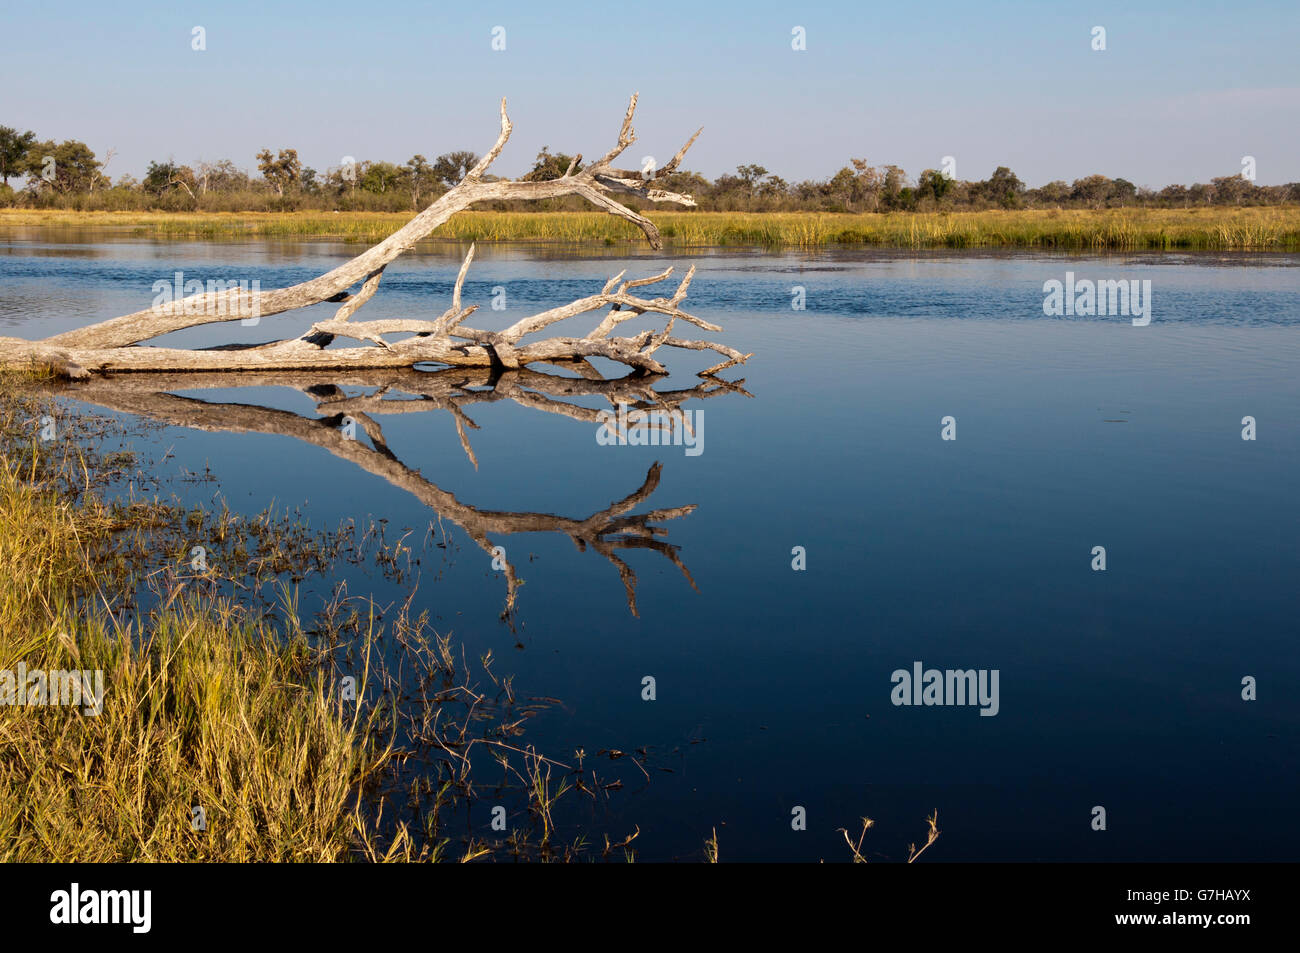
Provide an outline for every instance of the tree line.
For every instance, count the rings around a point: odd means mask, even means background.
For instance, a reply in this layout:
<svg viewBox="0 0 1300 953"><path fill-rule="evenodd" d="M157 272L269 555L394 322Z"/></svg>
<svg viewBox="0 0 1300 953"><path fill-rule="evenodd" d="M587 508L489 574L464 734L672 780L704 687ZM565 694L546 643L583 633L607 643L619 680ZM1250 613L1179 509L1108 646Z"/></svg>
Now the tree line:
<svg viewBox="0 0 1300 953"><path fill-rule="evenodd" d="M0 206L91 210L254 211L327 210L402 211L420 209L460 181L479 157L471 151L452 151L430 160L417 154L403 164L372 160L347 160L322 172L304 165L294 149L263 150L256 155L256 173L245 171L228 159L180 164L171 159L150 162L143 180L126 174L110 178L111 150L102 161L83 141L39 141L35 134L0 125ZM1183 207L1217 205L1276 205L1300 202L1300 183L1261 187L1241 174L1213 178L1209 183L1146 188L1124 179L1096 175L1029 188L1007 167L999 167L986 180L965 182L935 169L925 169L913 180L897 165L871 166L866 159L855 158L829 178L791 183L758 164L745 164L712 180L693 172L679 171L665 180L665 188L694 196L701 209L723 211L811 211L834 212L921 211L998 208L1048 208ZM575 164L573 157L543 148L525 179L557 179ZM572 199L528 205L534 209L578 208Z"/></svg>

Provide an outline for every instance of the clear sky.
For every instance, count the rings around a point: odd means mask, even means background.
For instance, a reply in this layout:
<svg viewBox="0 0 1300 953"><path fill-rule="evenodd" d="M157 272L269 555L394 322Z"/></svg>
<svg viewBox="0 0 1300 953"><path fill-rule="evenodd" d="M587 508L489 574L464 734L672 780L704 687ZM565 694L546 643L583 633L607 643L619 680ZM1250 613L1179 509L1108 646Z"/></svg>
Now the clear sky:
<svg viewBox="0 0 1300 953"><path fill-rule="evenodd" d="M1154 186L1239 173L1243 155L1256 157L1260 185L1300 181L1300 2L1039 2L635 3L427 3L399 0L278 4L271 2L6 2L0 18L0 124L34 130L41 139L84 139L98 154L118 150L107 174L142 175L149 159L230 159L249 170L260 148L296 148L305 164L322 171L347 157L396 161L463 148L481 153L495 140L497 101L506 95L516 132L494 171L511 176L526 171L539 148L598 155L612 143L628 94L641 92L633 159L665 160L697 126L705 129L685 165L710 177L756 162L792 181L828 176L854 156L902 166L912 176L953 155L958 179L983 179L998 165L1009 165L1030 186L1097 173ZM1094 26L1106 28L1106 51L1091 49ZM792 50L792 28L806 28L806 50ZM206 30L206 51L191 49L194 26ZM496 26L505 28L505 51L491 49Z"/></svg>

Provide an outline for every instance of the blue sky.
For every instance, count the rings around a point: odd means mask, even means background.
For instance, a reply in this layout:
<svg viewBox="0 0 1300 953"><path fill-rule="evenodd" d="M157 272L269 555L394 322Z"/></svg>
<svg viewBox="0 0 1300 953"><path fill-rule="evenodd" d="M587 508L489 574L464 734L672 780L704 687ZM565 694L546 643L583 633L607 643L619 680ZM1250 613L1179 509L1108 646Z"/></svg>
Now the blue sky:
<svg viewBox="0 0 1300 953"><path fill-rule="evenodd" d="M416 2L279 4L239 2L102 3L70 0L56 4L7 4L0 22L0 124L33 130L42 138L81 138L100 154L117 149L108 173L141 175L149 159L230 159L247 169L260 148L296 147L305 164L323 170L349 157L398 161L464 148L482 153L495 138L497 101L506 95L516 132L494 171L520 175L540 148L598 155L611 145L629 93L641 93L632 159L666 159L697 126L705 127L685 166L712 177L754 161L792 181L828 176L854 156L902 166L913 176L953 155L958 178L981 179L1006 164L1031 185L1099 172L1154 186L1238 173L1243 155L1256 157L1260 184L1300 181L1300 2L866 3L441 4ZM1092 27L1105 27L1107 50L1091 50ZM807 50L791 50L791 29L805 27ZM206 29L206 51L190 49L194 26ZM506 50L491 49L493 27L505 27Z"/></svg>

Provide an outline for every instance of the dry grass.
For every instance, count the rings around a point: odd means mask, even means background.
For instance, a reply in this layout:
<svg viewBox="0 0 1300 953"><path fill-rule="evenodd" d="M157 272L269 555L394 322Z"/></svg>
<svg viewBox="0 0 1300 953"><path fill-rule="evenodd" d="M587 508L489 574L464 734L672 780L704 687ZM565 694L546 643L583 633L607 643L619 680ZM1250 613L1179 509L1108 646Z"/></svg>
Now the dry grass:
<svg viewBox="0 0 1300 953"><path fill-rule="evenodd" d="M429 633L427 616L415 619L401 606L381 630L369 601L339 597L318 614L311 632L303 630L293 589L285 585L279 624L266 623L259 606L237 604L182 570L149 576L161 584L147 609L124 610L141 581L134 558L117 563L122 550L150 549L164 562L183 559L173 542L194 529L193 512L145 501L122 510L99 496L106 457L88 444L89 425L59 413L57 439L40 440L41 421L59 412L28 375L0 376L0 671L102 672L103 704L98 715L78 706L0 704L0 861L211 861L472 860L483 856L572 861L584 853L583 839L561 840L554 811L575 789L574 772L516 740L526 720L545 706L516 697L509 681L492 674L490 658L479 661L493 687L480 694L446 639ZM486 838L466 823L483 767L491 768L493 803L518 804L509 832ZM226 525L231 539L270 534L273 551L296 549L284 530L257 522ZM242 578L245 590L260 583L261 567Z"/></svg>
<svg viewBox="0 0 1300 953"><path fill-rule="evenodd" d="M369 778L392 761L391 728L377 709L346 703L327 653L250 621L231 604L183 599L126 628L93 607L96 599L112 600L98 588L88 538L105 531L99 517L29 478L31 472L7 456L0 460L0 670L102 671L105 694L101 714L85 714L83 707L0 706L0 858L10 861L338 860L365 852L366 840L357 801ZM205 814L203 827L195 824L195 807Z"/></svg>
<svg viewBox="0 0 1300 953"><path fill-rule="evenodd" d="M1005 247L1054 249L1181 250L1300 250L1300 207L1210 207L1181 209L1027 210L869 214L796 213L648 212L672 247L868 245L909 248L982 248ZM0 230L24 227L65 228L105 227L136 235L203 239L270 238L329 238L360 242L380 241L409 221L409 213L166 213L0 210ZM621 219L597 212L517 212L473 211L458 214L435 233L438 240L489 242L534 241L561 243L618 244L642 240L639 231Z"/></svg>
<svg viewBox="0 0 1300 953"><path fill-rule="evenodd" d="M175 507L144 501L125 508L105 501L98 492L115 459L93 447L94 420L59 413L57 439L40 440L41 421L58 413L35 373L0 375L0 671L102 671L102 710L92 715L84 707L0 704L0 861L469 861L487 859L570 861L591 858L632 861L640 828L591 852L585 835L559 816L608 799L623 783L598 776L579 749L572 766L543 756L518 739L527 721L550 705L547 699L517 698L511 680L493 674L491 652L477 662L490 686L479 692L447 637L428 635L428 617L411 619L407 604L380 630L368 602L339 597L319 613L312 631L304 631L293 589L284 587L279 625L180 574L169 575L149 610L121 611L139 584L138 558L150 550L175 563L187 554L175 541L202 524L205 539L224 532L234 553L272 552L289 565L306 543L284 526L235 521L227 514L211 524ZM257 566L242 580L247 589L276 571L277 559L239 557L228 564ZM513 805L507 831L485 833L484 805ZM612 763L625 759L649 779L640 759L611 750L597 753ZM719 862L717 828L705 844L704 859ZM927 842L907 858L914 861L939 835L932 816Z"/></svg>
<svg viewBox="0 0 1300 953"><path fill-rule="evenodd" d="M863 852L863 845L868 831L873 828L875 823L872 819L863 817L862 822L862 827L855 843L846 829L840 827L839 831L843 836L853 857L853 863L867 863L868 859ZM915 843L909 845L908 855L906 859L906 863L913 863L932 845L936 842L940 834L937 824L937 810L926 818L927 828L927 838L925 843L918 848Z"/></svg>

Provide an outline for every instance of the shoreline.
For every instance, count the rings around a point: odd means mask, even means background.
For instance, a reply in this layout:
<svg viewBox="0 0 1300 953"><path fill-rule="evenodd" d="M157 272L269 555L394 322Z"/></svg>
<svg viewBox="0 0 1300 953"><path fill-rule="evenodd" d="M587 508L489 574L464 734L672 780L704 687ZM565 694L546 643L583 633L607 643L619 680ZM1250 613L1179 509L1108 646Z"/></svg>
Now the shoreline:
<svg viewBox="0 0 1300 953"><path fill-rule="evenodd" d="M945 212L836 213L810 212L648 212L648 217L660 227L667 247L797 247L990 248L1150 251L1300 251L1300 205L1171 209L1132 208L1091 210L1034 209ZM326 238L355 242L380 242L410 220L410 212L137 212L0 209L0 237L19 229L108 229L128 231L132 236L216 240L251 237L297 239ZM626 221L598 212L536 211L470 211L458 214L431 236L434 241L497 243L518 242L593 245L639 244L640 233Z"/></svg>

